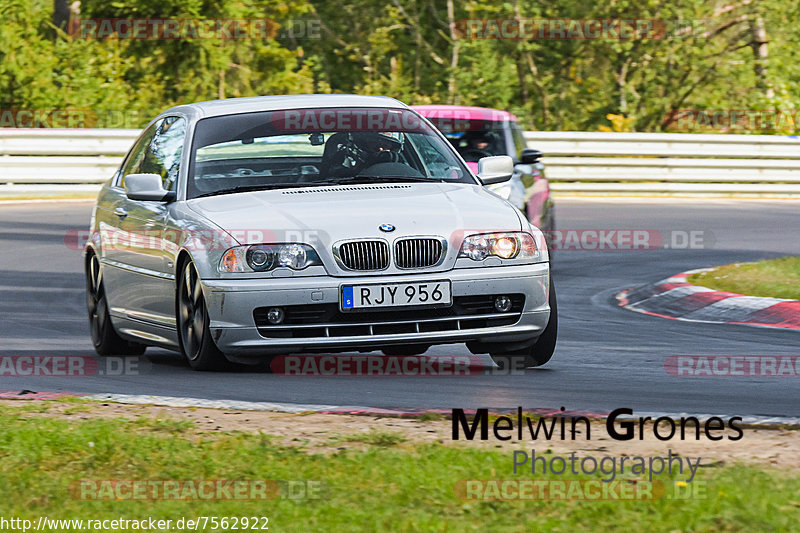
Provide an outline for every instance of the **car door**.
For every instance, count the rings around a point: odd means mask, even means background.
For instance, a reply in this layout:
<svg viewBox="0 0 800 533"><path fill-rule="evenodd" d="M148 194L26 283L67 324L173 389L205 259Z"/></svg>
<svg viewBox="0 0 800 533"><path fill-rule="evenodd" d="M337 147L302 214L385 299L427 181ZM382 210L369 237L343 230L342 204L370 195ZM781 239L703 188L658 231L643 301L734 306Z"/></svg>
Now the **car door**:
<svg viewBox="0 0 800 533"><path fill-rule="evenodd" d="M547 208L546 203L549 192L549 186L543 175L543 166L541 162L530 164L524 164L520 162L522 152L527 146L522 129L515 121L510 124L511 130L511 137L513 142L514 158L516 163L515 168L515 174L519 176L520 182L524 188L524 194L522 210L526 213L528 220L538 227L542 228L543 222L547 216Z"/></svg>
<svg viewBox="0 0 800 533"><path fill-rule="evenodd" d="M131 241L135 239L133 219L129 219L130 203L122 186L124 176L137 172L145 153L155 135L159 123L154 123L143 132L127 155L110 188L105 195L104 207L97 212L98 226L101 237L100 256L103 267L103 277L110 314L124 317L125 311L132 306L128 301L129 286L136 280L132 273L135 262Z"/></svg>
<svg viewBox="0 0 800 533"><path fill-rule="evenodd" d="M162 202L131 200L124 193L125 177L134 173L149 173L161 175L164 190L176 190L186 130L186 120L176 116L162 118L154 124L153 134L143 141L140 151L132 154L130 165L126 164L120 177L119 185L123 190L122 197L115 211L119 219L120 234L124 239L124 245L117 253L117 269L121 271L116 289L118 302L110 302L115 313L145 324L174 331L175 324L174 305L174 272L169 267L168 252L163 239L168 213L167 205Z"/></svg>

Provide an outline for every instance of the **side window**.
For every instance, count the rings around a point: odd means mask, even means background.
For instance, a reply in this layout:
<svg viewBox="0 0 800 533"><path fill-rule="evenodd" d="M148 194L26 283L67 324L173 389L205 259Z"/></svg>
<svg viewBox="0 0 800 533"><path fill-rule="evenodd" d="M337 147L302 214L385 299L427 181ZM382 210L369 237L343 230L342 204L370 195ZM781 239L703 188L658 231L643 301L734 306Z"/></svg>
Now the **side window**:
<svg viewBox="0 0 800 533"><path fill-rule="evenodd" d="M130 174L138 173L146 152L154 136L157 129L160 125L162 120L150 126L139 139L131 150L120 172L121 179L118 186L124 186L124 177Z"/></svg>
<svg viewBox="0 0 800 533"><path fill-rule="evenodd" d="M156 133L145 152L139 169L139 173L152 173L161 175L164 189L174 191L177 183L186 130L186 121L179 117L167 117L158 123Z"/></svg>
<svg viewBox="0 0 800 533"><path fill-rule="evenodd" d="M527 148L527 144L524 138L524 135L520 127L516 122L511 124L512 137L516 153L516 159L518 162L521 158L521 154L523 149Z"/></svg>

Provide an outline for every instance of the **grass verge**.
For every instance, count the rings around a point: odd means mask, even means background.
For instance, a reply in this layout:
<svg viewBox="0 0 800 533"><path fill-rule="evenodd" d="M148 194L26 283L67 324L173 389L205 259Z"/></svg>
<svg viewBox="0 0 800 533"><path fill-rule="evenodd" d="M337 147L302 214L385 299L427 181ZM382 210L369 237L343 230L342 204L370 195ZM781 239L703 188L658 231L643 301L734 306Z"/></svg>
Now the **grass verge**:
<svg viewBox="0 0 800 533"><path fill-rule="evenodd" d="M42 515L60 519L139 519L149 517L176 520L182 517L269 516L269 531L491 531L495 532L530 531L791 531L800 521L800 479L792 473L742 466L703 467L693 482L704 481L703 497L647 501L467 501L458 498L453 489L461 479L532 479L531 473L512 475L511 453L450 447L439 444L421 444L378 433L362 436L331 436L334 451L338 442L356 439L367 444L367 448L311 455L301 447L278 445L270 435L237 433L198 434L182 422L140 417L69 419L52 418L22 405L0 407L0 461L2 516L35 519ZM82 499L70 487L80 480L275 480L281 483L314 482L318 490L312 499L282 491L275 499L250 501ZM682 484L683 475L657 477L668 487ZM560 480L571 476L537 475L536 479ZM584 476L580 479L599 479L604 476Z"/></svg>
<svg viewBox="0 0 800 533"><path fill-rule="evenodd" d="M783 298L800 300L800 257L794 256L790 256L781 258L750 263L736 263L715 268L711 270L690 275L687 280L691 283L717 290L752 296Z"/></svg>

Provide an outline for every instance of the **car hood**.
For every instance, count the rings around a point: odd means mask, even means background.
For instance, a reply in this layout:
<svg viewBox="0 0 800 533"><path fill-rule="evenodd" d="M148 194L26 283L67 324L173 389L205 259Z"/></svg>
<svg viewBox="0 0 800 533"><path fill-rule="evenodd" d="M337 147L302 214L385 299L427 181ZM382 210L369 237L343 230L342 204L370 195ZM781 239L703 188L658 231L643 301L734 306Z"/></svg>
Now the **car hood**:
<svg viewBox="0 0 800 533"><path fill-rule="evenodd" d="M437 183L382 183L374 184L297 188L237 193L190 200L188 206L230 234L241 244L296 242L318 243L329 249L333 243L343 240L378 237L390 240L409 235L440 236L452 241L459 240L465 232L518 231L522 229L520 217L513 206L477 185ZM380 231L379 227L387 224L395 227L391 232Z"/></svg>

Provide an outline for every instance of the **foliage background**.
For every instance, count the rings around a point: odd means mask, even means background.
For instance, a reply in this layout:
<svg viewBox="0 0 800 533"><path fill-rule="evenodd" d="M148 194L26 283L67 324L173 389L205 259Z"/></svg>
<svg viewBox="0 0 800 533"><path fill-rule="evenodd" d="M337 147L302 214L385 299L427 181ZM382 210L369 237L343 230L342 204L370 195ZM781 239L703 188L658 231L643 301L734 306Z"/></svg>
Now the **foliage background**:
<svg viewBox="0 0 800 533"><path fill-rule="evenodd" d="M110 0L0 0L0 109L92 109L107 126L138 127L167 106L195 101L253 95L318 92L380 94L392 96L409 103L450 103L505 108L518 115L527 129L566 130L668 131L670 109L782 110L793 114L800 91L800 66L795 59L800 25L800 3L788 0L612 0L605 2L582 0L509 1L463 0L349 0L345 3L320 0ZM272 19L286 30L267 40L95 40L75 38L62 30L71 10L71 18L199 18ZM507 19L512 17L574 19L660 19L667 30L665 38L646 40L529 40L470 39L454 28L465 19ZM796 134L794 122L784 119L776 126L760 127L749 132ZM317 37L290 34L307 21L316 21Z"/></svg>

